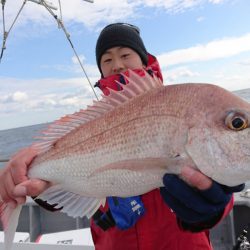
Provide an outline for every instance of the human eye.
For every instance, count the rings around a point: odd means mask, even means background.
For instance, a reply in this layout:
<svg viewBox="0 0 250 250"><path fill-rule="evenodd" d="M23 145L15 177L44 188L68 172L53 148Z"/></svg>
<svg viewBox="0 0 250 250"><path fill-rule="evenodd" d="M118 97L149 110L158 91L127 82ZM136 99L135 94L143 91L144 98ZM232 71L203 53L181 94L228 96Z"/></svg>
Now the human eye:
<svg viewBox="0 0 250 250"><path fill-rule="evenodd" d="M128 58L130 54L128 53L124 53L120 56L124 59L127 59Z"/></svg>
<svg viewBox="0 0 250 250"><path fill-rule="evenodd" d="M105 63L106 64L111 62L112 60L112 59L108 57L103 59L103 63Z"/></svg>

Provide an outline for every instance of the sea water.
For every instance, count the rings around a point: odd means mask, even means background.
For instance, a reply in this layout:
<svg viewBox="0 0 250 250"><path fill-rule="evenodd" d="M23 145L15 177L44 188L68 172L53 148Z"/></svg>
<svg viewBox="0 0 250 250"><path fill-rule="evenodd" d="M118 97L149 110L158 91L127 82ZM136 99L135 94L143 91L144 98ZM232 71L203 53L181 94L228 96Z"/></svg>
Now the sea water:
<svg viewBox="0 0 250 250"><path fill-rule="evenodd" d="M39 132L48 126L48 124L37 124L39 125L35 125L17 128L5 130L0 130L0 168L4 166L7 163L1 162L1 160L8 159L16 152L20 149L31 145L36 139L33 137L38 136L39 136Z"/></svg>

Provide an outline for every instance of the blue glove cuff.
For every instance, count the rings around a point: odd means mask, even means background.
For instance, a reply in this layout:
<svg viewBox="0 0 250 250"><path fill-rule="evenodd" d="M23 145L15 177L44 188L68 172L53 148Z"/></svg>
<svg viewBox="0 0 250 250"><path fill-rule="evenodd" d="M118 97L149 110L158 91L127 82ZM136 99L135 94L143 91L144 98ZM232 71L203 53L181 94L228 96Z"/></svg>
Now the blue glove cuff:
<svg viewBox="0 0 250 250"><path fill-rule="evenodd" d="M118 228L123 230L132 227L137 222L140 217L142 217L145 212L145 209L140 197L141 196L136 196L132 197L125 198L113 197L108 197L107 200L110 210L111 213L115 221Z"/></svg>

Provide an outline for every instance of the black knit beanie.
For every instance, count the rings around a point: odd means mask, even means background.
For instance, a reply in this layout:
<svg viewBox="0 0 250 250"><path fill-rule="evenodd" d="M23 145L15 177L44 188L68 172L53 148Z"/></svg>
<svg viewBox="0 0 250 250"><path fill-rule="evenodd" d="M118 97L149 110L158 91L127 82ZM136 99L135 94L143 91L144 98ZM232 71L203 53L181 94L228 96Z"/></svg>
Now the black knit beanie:
<svg viewBox="0 0 250 250"><path fill-rule="evenodd" d="M107 26L102 30L97 41L96 48L96 61L99 69L101 73L100 63L102 55L106 52L105 51L113 47L120 46L128 47L132 49L137 52L141 59L144 65L147 65L148 59L147 55L147 51L142 40L140 36L139 29L135 26L129 24L123 23L115 23Z"/></svg>

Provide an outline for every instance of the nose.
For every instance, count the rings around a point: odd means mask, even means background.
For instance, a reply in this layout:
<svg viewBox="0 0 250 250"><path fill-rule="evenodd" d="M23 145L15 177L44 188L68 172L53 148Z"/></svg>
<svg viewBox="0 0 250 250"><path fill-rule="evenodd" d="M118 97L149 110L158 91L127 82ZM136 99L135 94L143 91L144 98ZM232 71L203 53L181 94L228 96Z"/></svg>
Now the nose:
<svg viewBox="0 0 250 250"><path fill-rule="evenodd" d="M118 74L124 71L125 69L125 67L121 60L117 59L113 61L112 70L113 74Z"/></svg>

